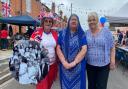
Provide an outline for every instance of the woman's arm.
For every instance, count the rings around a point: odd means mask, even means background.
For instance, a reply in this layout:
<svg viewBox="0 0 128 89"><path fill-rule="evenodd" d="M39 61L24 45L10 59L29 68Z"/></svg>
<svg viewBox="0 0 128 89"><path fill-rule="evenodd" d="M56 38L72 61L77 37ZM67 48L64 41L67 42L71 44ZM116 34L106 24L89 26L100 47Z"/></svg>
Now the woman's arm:
<svg viewBox="0 0 128 89"><path fill-rule="evenodd" d="M80 52L79 52L75 58L75 60L71 63L70 64L71 67L74 67L75 66L82 61L85 56L85 55L87 51L87 45L83 45L85 46L82 46L82 48Z"/></svg>
<svg viewBox="0 0 128 89"><path fill-rule="evenodd" d="M115 69L115 47L112 47L110 51L110 69L113 69L111 70Z"/></svg>
<svg viewBox="0 0 128 89"><path fill-rule="evenodd" d="M57 54L59 58L59 59L63 65L66 69L70 69L70 65L69 64L66 60L60 48L60 45L57 45L57 51L56 49L57 53Z"/></svg>
<svg viewBox="0 0 128 89"><path fill-rule="evenodd" d="M115 69L115 43L112 33L111 34L110 30L104 30L106 31L105 35L106 34L108 40L107 41L109 47L110 45L110 68L111 70Z"/></svg>

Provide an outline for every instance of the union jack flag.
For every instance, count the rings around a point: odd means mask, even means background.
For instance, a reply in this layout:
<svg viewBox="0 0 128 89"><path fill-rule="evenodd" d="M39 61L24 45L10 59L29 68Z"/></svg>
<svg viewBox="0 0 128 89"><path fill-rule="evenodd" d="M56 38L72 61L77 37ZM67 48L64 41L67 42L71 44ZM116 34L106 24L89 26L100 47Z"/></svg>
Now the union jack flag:
<svg viewBox="0 0 128 89"><path fill-rule="evenodd" d="M2 2L2 16L4 17L8 17L10 14L11 9L9 4L6 2Z"/></svg>
<svg viewBox="0 0 128 89"><path fill-rule="evenodd" d="M60 21L60 18L58 14L54 13L53 12L54 20L59 21Z"/></svg>

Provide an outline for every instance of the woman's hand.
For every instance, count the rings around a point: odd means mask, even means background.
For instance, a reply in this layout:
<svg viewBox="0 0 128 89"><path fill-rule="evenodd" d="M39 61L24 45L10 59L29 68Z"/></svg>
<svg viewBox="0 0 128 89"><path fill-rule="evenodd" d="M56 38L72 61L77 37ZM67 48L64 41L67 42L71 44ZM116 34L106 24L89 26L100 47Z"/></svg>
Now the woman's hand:
<svg viewBox="0 0 128 89"><path fill-rule="evenodd" d="M75 62L77 61L74 61L70 63L70 68L71 68L75 67L77 63Z"/></svg>
<svg viewBox="0 0 128 89"><path fill-rule="evenodd" d="M70 69L71 67L71 65L66 61L62 63L63 65L66 69Z"/></svg>
<svg viewBox="0 0 128 89"><path fill-rule="evenodd" d="M63 65L66 69L70 69L76 66L76 62L74 61L70 63L66 62L64 62Z"/></svg>
<svg viewBox="0 0 128 89"><path fill-rule="evenodd" d="M110 69L113 70L114 70L116 66L115 65L115 45L112 49L111 47L111 51L110 60Z"/></svg>
<svg viewBox="0 0 128 89"><path fill-rule="evenodd" d="M113 70L116 68L115 62L110 62L110 69Z"/></svg>

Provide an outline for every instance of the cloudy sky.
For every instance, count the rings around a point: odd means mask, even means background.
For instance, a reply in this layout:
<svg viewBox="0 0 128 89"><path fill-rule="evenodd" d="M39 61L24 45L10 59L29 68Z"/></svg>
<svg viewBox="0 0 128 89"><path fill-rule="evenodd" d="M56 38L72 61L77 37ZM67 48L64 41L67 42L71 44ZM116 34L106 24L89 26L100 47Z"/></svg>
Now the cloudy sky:
<svg viewBox="0 0 128 89"><path fill-rule="evenodd" d="M121 7L127 3L128 3L128 0L42 0L43 3L47 3L45 4L48 5L50 8L51 6L51 2L55 2L56 4L56 12L58 11L58 6L59 6L59 10L60 9L64 11L64 15L70 16L71 12L71 4L72 2L73 13L76 13L80 18L81 23L83 27L87 27L87 16L89 12L95 11L100 15L98 16L111 15L118 11ZM65 5L60 5L58 5L62 3Z"/></svg>

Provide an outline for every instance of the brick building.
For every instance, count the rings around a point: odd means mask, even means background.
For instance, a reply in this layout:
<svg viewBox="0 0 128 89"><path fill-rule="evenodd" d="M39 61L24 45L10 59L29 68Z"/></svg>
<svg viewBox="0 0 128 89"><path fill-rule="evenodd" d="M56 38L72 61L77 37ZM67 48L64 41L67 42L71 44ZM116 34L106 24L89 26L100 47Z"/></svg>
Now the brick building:
<svg viewBox="0 0 128 89"><path fill-rule="evenodd" d="M31 16L36 18L39 14L42 8L46 8L44 9L48 10L48 7L43 4L42 4L40 0L10 0L11 15L14 16L21 15L21 14L23 15L27 14L31 15ZM0 0L0 13L2 10L2 4Z"/></svg>
<svg viewBox="0 0 128 89"><path fill-rule="evenodd" d="M10 0L10 4L11 12L10 11L12 17L13 16L24 15L28 14L32 16L33 18L37 18L40 13L41 10L44 9L47 11L49 10L49 8L43 4L42 4L40 0ZM13 27L14 31L14 34L19 31L17 30L18 28L17 27ZM2 10L2 4L0 0L0 13Z"/></svg>
<svg viewBox="0 0 128 89"><path fill-rule="evenodd" d="M10 0L11 5L13 9L12 14L14 15L27 14L31 15L31 16L36 18L39 14L42 8L44 8L48 9L45 5L40 2L40 0Z"/></svg>

